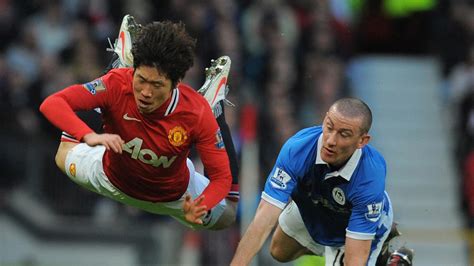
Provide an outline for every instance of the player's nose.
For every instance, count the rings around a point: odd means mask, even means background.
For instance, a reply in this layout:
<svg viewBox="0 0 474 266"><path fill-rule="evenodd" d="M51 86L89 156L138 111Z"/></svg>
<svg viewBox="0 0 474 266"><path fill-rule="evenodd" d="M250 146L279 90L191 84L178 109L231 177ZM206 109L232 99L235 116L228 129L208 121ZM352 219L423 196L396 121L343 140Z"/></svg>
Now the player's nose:
<svg viewBox="0 0 474 266"><path fill-rule="evenodd" d="M335 146L337 142L336 141L336 134L332 133L331 132L328 136L327 140L327 144L330 146Z"/></svg>
<svg viewBox="0 0 474 266"><path fill-rule="evenodd" d="M145 85L141 90L141 94L145 97L151 97L152 95L152 90L150 86L149 85Z"/></svg>

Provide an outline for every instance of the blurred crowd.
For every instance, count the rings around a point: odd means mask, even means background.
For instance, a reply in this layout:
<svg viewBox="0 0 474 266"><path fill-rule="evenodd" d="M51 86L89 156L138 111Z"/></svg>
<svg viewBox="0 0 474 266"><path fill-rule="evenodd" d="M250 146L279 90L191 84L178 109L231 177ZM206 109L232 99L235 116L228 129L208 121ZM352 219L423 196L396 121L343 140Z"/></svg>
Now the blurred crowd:
<svg viewBox="0 0 474 266"><path fill-rule="evenodd" d="M470 228L474 228L474 1L456 3L458 4L452 6L449 19L442 30L446 32L443 54L445 59L444 77L446 82L443 91L444 98L451 112L454 132L454 157L459 171L459 175L462 179L461 186L462 203L466 214L467 223Z"/></svg>
<svg viewBox="0 0 474 266"><path fill-rule="evenodd" d="M60 132L43 119L38 111L39 104L46 96L71 84L89 82L102 74L112 55L105 50L115 41L123 15L131 14L142 24L156 20L183 21L191 35L198 39L194 66L187 74L185 81L197 90L204 81L204 69L212 59L225 54L232 58L229 99L238 107L226 109L227 120L232 129L238 151L247 133L239 126L248 122L242 112L246 108L254 109L258 117L257 138L260 149L261 183L263 183L284 141L302 127L320 123L325 111L335 99L352 94L345 73L345 67L350 59L362 54L390 54L433 55L440 58L445 85L442 91L443 101L454 113L455 157L465 189L463 198L468 216L474 217L474 10L473 1L426 0L422 1L346 0L210 0L202 1L180 0L155 1L147 0L36 0L24 1L0 0L0 103L1 135L4 147L0 153L1 170L0 195L6 195L9 190L22 186L60 214L90 216L105 219L108 203L102 202L94 195L78 188L57 170L54 164L54 154L58 144ZM100 120L93 114L84 112L83 116L95 128L100 128ZM137 216L137 212L122 210L121 215Z"/></svg>

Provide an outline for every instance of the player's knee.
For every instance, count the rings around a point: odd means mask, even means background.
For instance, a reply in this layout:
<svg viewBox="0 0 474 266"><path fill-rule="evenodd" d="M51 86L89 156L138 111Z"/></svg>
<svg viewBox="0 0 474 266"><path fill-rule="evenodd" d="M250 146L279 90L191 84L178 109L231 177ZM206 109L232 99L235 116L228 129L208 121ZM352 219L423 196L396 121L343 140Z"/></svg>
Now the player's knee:
<svg viewBox="0 0 474 266"><path fill-rule="evenodd" d="M228 220L229 226L233 225L236 221L237 214L238 202L236 201L226 200L227 204L227 208L229 209L229 216Z"/></svg>
<svg viewBox="0 0 474 266"><path fill-rule="evenodd" d="M233 202L229 200L226 200L226 207L224 211L214 226L208 229L215 230L219 230L227 228L235 224L237 213L237 202Z"/></svg>
<svg viewBox="0 0 474 266"><path fill-rule="evenodd" d="M61 142L56 153L55 160L57 167L64 172L65 172L65 162L67 154L73 147L77 145L76 143L69 143Z"/></svg>
<svg viewBox="0 0 474 266"><path fill-rule="evenodd" d="M227 228L235 224L235 222L237 215L237 202L233 202L229 200L226 200L226 206L223 213L222 214L214 225L210 228L208 229L213 230L219 230Z"/></svg>
<svg viewBox="0 0 474 266"><path fill-rule="evenodd" d="M270 246L270 253L273 258L279 262L284 263L292 261L293 256L289 256L289 255L283 246L279 245L273 241L272 242Z"/></svg>
<svg viewBox="0 0 474 266"><path fill-rule="evenodd" d="M65 159L62 151L60 150L62 149L58 149L58 151L56 153L55 158L55 162L58 168L63 169L65 164Z"/></svg>
<svg viewBox="0 0 474 266"><path fill-rule="evenodd" d="M216 229L224 229L229 227L235 224L236 218L235 214L229 214L224 217L223 218L221 222L219 227L216 227Z"/></svg>

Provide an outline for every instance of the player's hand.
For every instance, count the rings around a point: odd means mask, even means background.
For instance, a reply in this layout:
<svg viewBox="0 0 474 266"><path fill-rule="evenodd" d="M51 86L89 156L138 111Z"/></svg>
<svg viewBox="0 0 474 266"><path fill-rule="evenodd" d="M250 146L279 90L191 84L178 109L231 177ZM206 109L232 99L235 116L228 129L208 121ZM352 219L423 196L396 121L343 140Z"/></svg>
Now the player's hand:
<svg viewBox="0 0 474 266"><path fill-rule="evenodd" d="M201 196L196 199L197 200L192 200L191 196L186 194L185 199L183 205L184 216L186 220L188 222L202 225L203 223L202 217L207 213L207 206L201 204L205 196Z"/></svg>
<svg viewBox="0 0 474 266"><path fill-rule="evenodd" d="M121 154L122 152L122 145L125 143L119 135L115 134L108 134L106 133L102 134L98 134L93 132L88 134L84 135L83 139L85 143L89 145L89 146L104 145L107 150L111 150L117 153Z"/></svg>

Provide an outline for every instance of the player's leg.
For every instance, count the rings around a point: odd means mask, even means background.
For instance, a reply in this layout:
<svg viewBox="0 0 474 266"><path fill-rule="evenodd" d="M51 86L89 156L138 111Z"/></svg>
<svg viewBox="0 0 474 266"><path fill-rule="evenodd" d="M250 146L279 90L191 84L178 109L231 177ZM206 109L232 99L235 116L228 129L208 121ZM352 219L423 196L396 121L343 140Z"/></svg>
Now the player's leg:
<svg viewBox="0 0 474 266"><path fill-rule="evenodd" d="M400 231L398 229L397 224L398 223L394 222L391 227L390 232L387 238L384 242L380 253L377 258L376 265L385 265L389 258L391 254L390 249L390 242L392 239L397 237L401 235Z"/></svg>
<svg viewBox="0 0 474 266"><path fill-rule="evenodd" d="M102 195L108 196L117 190L113 187L109 186L109 182L104 182L104 180L108 181L103 171L102 160L105 150L104 146L100 145L93 147L89 146L85 143L75 143L62 141L57 156L57 164L61 163L63 168L63 172L73 181L78 184L87 189Z"/></svg>
<svg viewBox="0 0 474 266"><path fill-rule="evenodd" d="M321 256L324 252L324 246L317 244L312 238L306 228L300 214L298 207L294 202L290 202L279 216L278 225L272 238L270 248L270 252L273 258L281 262L289 262L303 255L310 254Z"/></svg>
<svg viewBox="0 0 474 266"><path fill-rule="evenodd" d="M66 173L65 166L66 157L69 151L74 147L79 144L79 141L78 141L71 136L65 132L62 132L61 141L56 154L55 159L56 164L60 170L64 173Z"/></svg>
<svg viewBox="0 0 474 266"><path fill-rule="evenodd" d="M401 233L398 229L396 221L392 225L390 232L387 238L383 243L382 250L377 258L376 266L411 266L412 264L414 254L414 250L408 248L404 246L393 251L391 251L391 245L390 241L395 238L401 235Z"/></svg>
<svg viewBox="0 0 474 266"><path fill-rule="evenodd" d="M235 221L237 205L237 201L232 201L226 198L221 200L217 205L213 207L203 219L203 226L189 225L192 227L197 229L202 228L213 230L218 230L226 228L232 225ZM186 193L187 193L194 199L201 195L204 190L210 182L208 178L197 172L196 172L192 161L188 159L187 164L190 174L190 178L188 186ZM174 217L180 220L184 220L184 217Z"/></svg>
<svg viewBox="0 0 474 266"><path fill-rule="evenodd" d="M297 241L293 238L289 236L281 229L280 225L278 225L273 235L270 247L270 253L274 259L280 262L289 262L294 260L298 258L303 255L314 254L309 249L303 246Z"/></svg>
<svg viewBox="0 0 474 266"><path fill-rule="evenodd" d="M237 210L237 204L239 197L239 184L238 180L239 174L239 170L237 156L232 139L230 129L225 119L225 114L224 109L225 103L229 103L225 97L228 92L227 81L231 64L231 59L227 56L223 56L211 61L211 66L206 69L206 78L205 82L198 92L200 92L208 102L213 112L217 122L220 128L223 140L230 163L232 178L232 185L231 190L227 196L228 206L231 210L226 210L225 214L222 219L222 224L227 224L228 219L234 221Z"/></svg>
<svg viewBox="0 0 474 266"><path fill-rule="evenodd" d="M105 146L99 145L92 147L84 143L74 144L73 146L62 142L63 148L70 148L65 154L64 163L64 171L70 179L84 188L113 200L151 213L165 215L170 215L189 227L198 229L202 227L191 225L186 222L183 216L182 208L184 195L182 199L170 202L154 202L137 199L129 196L115 187L106 175L103 168L103 158L105 151Z"/></svg>
<svg viewBox="0 0 474 266"><path fill-rule="evenodd" d="M61 154L57 157L59 161L64 161L64 165L63 170L68 177L77 184L86 189L119 202L158 214L169 214L171 215L179 213L179 207L168 204L157 204L153 202L148 202L135 199L128 196L115 187L109 180L104 171L103 166L103 157L106 149L104 145L99 145L92 147L84 143L72 143L62 142L60 149ZM173 204L178 205L179 203Z"/></svg>
<svg viewBox="0 0 474 266"><path fill-rule="evenodd" d="M215 106L222 111L215 112L214 110L214 114L218 114L216 119L220 128L223 140L229 160L231 170L232 178L232 186L230 191L226 199L226 208L217 223L210 229L214 230L218 230L226 228L230 226L235 222L237 214L237 210L239 197L239 184L238 180L239 172L237 157L231 135L229 127L225 120L224 107L224 101L221 101Z"/></svg>
<svg viewBox="0 0 474 266"><path fill-rule="evenodd" d="M208 228L211 230L219 230L227 228L233 225L234 224L236 219L237 213L238 202L237 201L226 198L225 200L226 204L226 206L223 212L215 224L211 227Z"/></svg>
<svg viewBox="0 0 474 266"><path fill-rule="evenodd" d="M232 178L232 185L231 190L227 198L231 201L238 202L239 198L239 179L238 181L239 173L239 166L237 156L232 138L230 129L227 123L225 118L224 107L224 101L220 101L217 106L223 111L215 118L220 128L223 140L229 160L231 170Z"/></svg>

